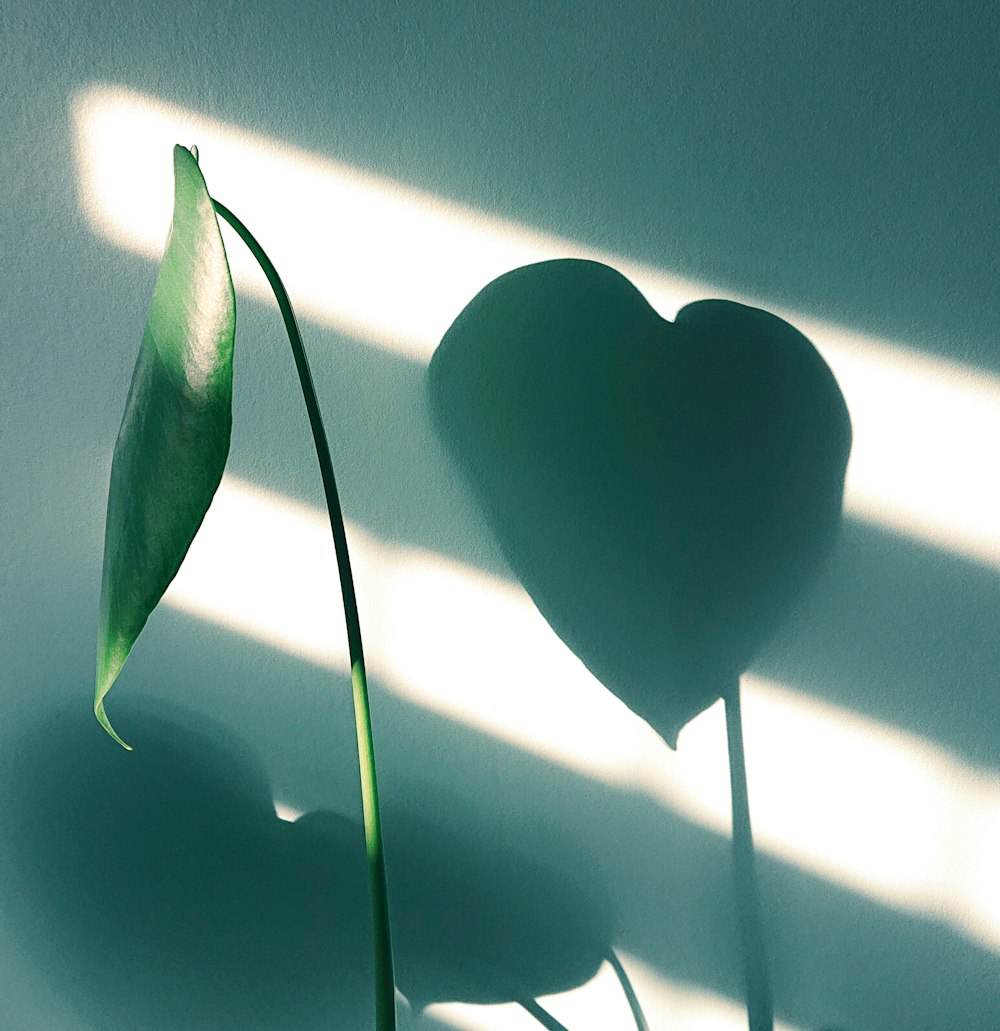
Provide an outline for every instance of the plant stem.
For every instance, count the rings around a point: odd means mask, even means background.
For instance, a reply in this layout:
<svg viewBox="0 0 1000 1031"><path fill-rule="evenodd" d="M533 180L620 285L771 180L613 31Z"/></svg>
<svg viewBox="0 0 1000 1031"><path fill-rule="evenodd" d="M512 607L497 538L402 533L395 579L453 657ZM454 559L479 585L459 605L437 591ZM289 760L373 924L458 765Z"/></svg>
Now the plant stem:
<svg viewBox="0 0 1000 1031"><path fill-rule="evenodd" d="M773 1005L769 971L761 923L760 905L754 863L754 854L745 766L740 699L740 684L738 679L725 695L726 722L730 765L734 883L745 969L749 1031L773 1031Z"/></svg>
<svg viewBox="0 0 1000 1031"><path fill-rule="evenodd" d="M257 241L245 226L228 208L213 198L215 209L239 235L260 265L275 295L290 342L308 415L320 468L338 566L346 621L356 721L364 821L371 900L375 970L375 1026L378 1031L395 1031L396 1023L393 968L386 877L371 720L359 617L344 522L327 439L307 358L288 295L274 266Z"/></svg>
<svg viewBox="0 0 1000 1031"><path fill-rule="evenodd" d="M533 999L519 1001L519 1005L549 1031L569 1031L566 1027L555 1018L536 1001Z"/></svg>
<svg viewBox="0 0 1000 1031"><path fill-rule="evenodd" d="M635 1022L637 1031L650 1031L643 1013L637 996L629 978L614 949L610 949L607 957L618 979L627 1000Z"/></svg>

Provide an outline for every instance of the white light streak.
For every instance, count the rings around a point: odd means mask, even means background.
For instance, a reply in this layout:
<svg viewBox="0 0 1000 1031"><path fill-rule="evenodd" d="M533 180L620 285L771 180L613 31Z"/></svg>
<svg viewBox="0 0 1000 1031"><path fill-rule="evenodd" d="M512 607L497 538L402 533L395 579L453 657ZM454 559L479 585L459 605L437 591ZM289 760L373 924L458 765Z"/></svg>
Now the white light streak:
<svg viewBox="0 0 1000 1031"><path fill-rule="evenodd" d="M371 672L401 697L591 777L648 795L697 824L728 835L730 809L723 711L718 704L684 729L676 754L651 729L609 694L558 640L519 587L420 550L382 543L354 525L348 529ZM762 850L883 903L940 919L1000 953L1000 775L980 773L924 740L807 698L783 686L750 676L745 679L744 725L756 840ZM183 610L346 674L349 666L326 515L227 476L165 602Z"/></svg>
<svg viewBox="0 0 1000 1031"><path fill-rule="evenodd" d="M635 989L650 1027L682 1031L745 1031L747 1018L744 1005L686 984L669 980L633 956L618 953ZM570 992L538 1000L548 1011L568 1028L583 1030L633 1027L632 1016L623 997L621 988L609 964L605 963L589 983ZM430 1006L426 1011L428 1016L456 1031L538 1031L539 1024L517 1005L483 1006L449 1003ZM775 1031L796 1031L791 1025L776 1020ZM415 1031L421 1028L418 1020Z"/></svg>
<svg viewBox="0 0 1000 1031"><path fill-rule="evenodd" d="M81 206L96 230L117 245L158 261L170 219L172 145L198 142L212 190L249 223L277 265L302 316L425 363L445 330L469 299L491 279L513 267L553 257L588 257L613 265L634 281L663 316L672 318L682 304L718 294L717 289L457 205L347 165L316 156L122 88L93 87L78 93L73 106ZM1000 477L995 475L995 448L1000 436L1000 379L785 310L775 310L811 337L838 374L855 425L855 447L848 476L847 509L850 515L1000 569ZM224 226L237 287L270 302L268 284L244 249ZM759 298L735 297L745 303L760 304Z"/></svg>

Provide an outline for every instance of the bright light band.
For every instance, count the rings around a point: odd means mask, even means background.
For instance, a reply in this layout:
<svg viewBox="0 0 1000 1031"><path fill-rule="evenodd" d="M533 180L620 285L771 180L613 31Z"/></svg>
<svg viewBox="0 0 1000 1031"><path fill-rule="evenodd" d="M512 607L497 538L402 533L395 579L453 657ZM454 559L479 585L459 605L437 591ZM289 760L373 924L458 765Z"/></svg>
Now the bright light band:
<svg viewBox="0 0 1000 1031"><path fill-rule="evenodd" d="M728 835L730 808L724 713L718 704L686 727L676 752L598 683L554 635L520 587L418 549L386 544L352 524L348 530L370 672L403 698L586 775L651 797L698 824ZM762 850L881 902L941 919L970 937L1000 952L1000 776L976 771L930 743L795 692L787 687L749 676L744 679L744 726L756 841ZM324 513L227 476L165 601L180 609L318 664L347 673L349 665L329 527Z"/></svg>
<svg viewBox="0 0 1000 1031"><path fill-rule="evenodd" d="M746 1010L742 1005L693 986L669 980L633 956L620 953L620 958L641 1001L649 1026L674 1031L746 1031ZM609 964L604 964L592 981L574 991L539 1000L548 1011L570 1029L631 1028L634 1023L616 978ZM516 1005L478 1006L459 1004L439 1004L428 1007L427 1014L454 1031L539 1031L539 1024ZM776 1020L775 1031L795 1031L791 1025Z"/></svg>
<svg viewBox="0 0 1000 1031"><path fill-rule="evenodd" d="M95 230L117 245L159 261L170 219L172 147L177 142L198 144L207 178L222 200L248 221L280 270L300 315L424 363L457 313L491 278L520 265L555 257L587 257L613 265L636 283L662 315L671 319L683 304L719 293L708 284L696 283L457 205L367 172L295 149L121 88L94 87L80 93L73 104L81 203ZM995 446L1000 437L1000 379L746 297L732 298L770 308L806 333L823 353L840 380L855 426L855 446L848 477L848 513L1000 569L1000 477L995 475ZM262 275L225 225L237 288L270 303L272 296Z"/></svg>

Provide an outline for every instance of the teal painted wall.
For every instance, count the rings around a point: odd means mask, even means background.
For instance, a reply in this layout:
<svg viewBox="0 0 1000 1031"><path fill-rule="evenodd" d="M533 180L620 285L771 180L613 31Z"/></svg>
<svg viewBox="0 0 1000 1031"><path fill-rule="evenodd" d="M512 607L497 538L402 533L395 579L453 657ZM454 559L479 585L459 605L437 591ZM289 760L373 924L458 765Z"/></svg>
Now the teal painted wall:
<svg viewBox="0 0 1000 1031"><path fill-rule="evenodd" d="M27 773L64 739L42 734L36 721L58 711L87 734L107 470L156 266L97 237L78 205L71 98L94 84L120 86L462 204L713 286L718 296L749 295L996 376L1000 371L997 337L997 9L988 4L738 4L334 3L27 3L0 11L0 151L3 343L0 417L2 749L6 798L32 798ZM434 812L456 813L456 832L473 853L502 833L531 848L525 827L545 825L548 861L573 867L592 898L606 891L618 946L667 977L737 1001L741 992L724 839L635 793L586 778L374 685L388 825L420 796ZM828 574L761 658L758 671L821 701L924 739L970 769L995 777L1000 763L1000 595L995 567L850 520ZM794 1027L840 1025L855 1030L1000 1027L997 953L930 916L904 912L767 855L760 873L770 898L778 1013ZM175 704L214 720L242 740L279 795L351 813L357 802L351 716L344 678L174 610L163 610L132 660L121 703ZM420 365L306 321L318 387L332 427L347 517L371 533L503 576L506 567L428 429ZM314 459L272 309L241 298L234 474L290 498L319 504ZM51 948L71 958L48 969L30 943L63 920L64 894L30 927L17 903L17 877L7 872L0 901L0 1025L21 1031L120 1026L93 1022L72 954L109 945L62 936ZM141 875L118 873L110 840L103 895ZM40 840L56 851L69 840L42 819ZM0 850L31 856L31 847L0 830ZM90 754L70 735L61 754ZM309 220L288 197L288 217Z"/></svg>

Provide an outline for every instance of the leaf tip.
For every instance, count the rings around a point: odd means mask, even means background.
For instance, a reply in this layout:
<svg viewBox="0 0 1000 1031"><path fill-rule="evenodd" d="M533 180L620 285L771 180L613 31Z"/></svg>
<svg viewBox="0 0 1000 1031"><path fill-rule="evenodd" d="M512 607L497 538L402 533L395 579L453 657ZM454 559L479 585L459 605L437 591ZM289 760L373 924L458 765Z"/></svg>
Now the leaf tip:
<svg viewBox="0 0 1000 1031"><path fill-rule="evenodd" d="M110 723L105 711L103 700L95 701L94 712L98 721L108 734L120 745L127 751L133 751L133 747L127 743L119 736Z"/></svg>

